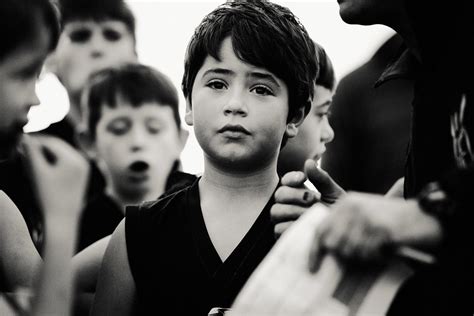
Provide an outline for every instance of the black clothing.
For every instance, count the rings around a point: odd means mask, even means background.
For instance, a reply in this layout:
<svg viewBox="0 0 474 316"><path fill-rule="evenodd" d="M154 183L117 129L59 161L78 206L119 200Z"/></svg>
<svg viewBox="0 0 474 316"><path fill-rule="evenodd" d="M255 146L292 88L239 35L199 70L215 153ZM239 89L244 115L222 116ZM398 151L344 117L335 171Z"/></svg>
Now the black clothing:
<svg viewBox="0 0 474 316"><path fill-rule="evenodd" d="M116 203L115 201L102 191L100 194L96 194L87 205L82 213L81 217L77 251L78 252L97 241L113 233L113 232L124 216L121 206ZM166 186L166 192L161 196L163 197L191 185L196 179L195 175L185 173L176 170L169 175Z"/></svg>
<svg viewBox="0 0 474 316"><path fill-rule="evenodd" d="M78 141L76 137L76 132L75 128L69 121L66 116L63 120L53 123L46 128L35 133L42 134L50 136L54 136L59 138L63 140L69 144L73 147L77 149L80 147Z"/></svg>
<svg viewBox="0 0 474 316"><path fill-rule="evenodd" d="M413 94L413 80L409 78L405 80L393 80L376 89L373 86L376 79L380 76L387 64L400 52L403 42L400 36L395 35L383 44L377 51L370 60L343 78L338 85L331 107L331 113L330 122L336 133L335 139L327 145L327 150L322 159L322 166L331 176L338 183L346 190L350 190L383 194L404 174L405 155L408 145L411 115L410 104Z"/></svg>
<svg viewBox="0 0 474 316"><path fill-rule="evenodd" d="M405 197L410 198L415 197L423 187L432 181L437 181L457 205L454 214L443 222L443 243L437 254L438 263L431 267L417 267L415 275L405 283L397 295L389 311L389 315L472 315L474 302L474 247L472 246L474 217L474 176L473 153L470 143L474 144L474 86L470 78L474 70L472 57L462 58L465 50L456 50L462 46L449 42L457 36L447 37L443 45L450 48L445 50L439 48L440 33L431 31L438 38L437 45L428 50L426 45L420 48L423 64L417 63L415 58L407 52L384 75L381 82L386 78L393 78L407 73L402 69L409 69L416 81L414 90L412 126L405 178ZM464 29L473 35L474 27ZM465 41L472 36L465 36ZM429 56L430 51L434 52Z"/></svg>
<svg viewBox="0 0 474 316"><path fill-rule="evenodd" d="M113 233L113 232L124 216L121 206L114 201L106 194L100 194L90 201L81 215L79 230L78 246L76 251L78 252L95 242Z"/></svg>
<svg viewBox="0 0 474 316"><path fill-rule="evenodd" d="M207 232L200 204L198 179L192 185L155 202L145 204L140 207L127 207L125 227L127 248L130 267L136 286L139 315L206 315L214 307L229 307L250 275L275 243L274 226L270 220L270 209L274 202L272 197L262 211L246 235L228 258L222 262Z"/></svg>

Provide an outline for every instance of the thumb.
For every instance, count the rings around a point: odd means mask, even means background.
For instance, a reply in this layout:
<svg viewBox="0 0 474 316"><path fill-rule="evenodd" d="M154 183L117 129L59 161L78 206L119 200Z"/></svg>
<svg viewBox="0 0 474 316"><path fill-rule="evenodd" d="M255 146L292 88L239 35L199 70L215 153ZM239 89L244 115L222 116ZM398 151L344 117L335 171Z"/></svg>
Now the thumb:
<svg viewBox="0 0 474 316"><path fill-rule="evenodd" d="M310 181L321 194L321 198L322 202L330 204L334 203L339 197L345 193L345 192L331 177L327 172L318 167L316 162L312 159L308 159L305 163L304 169L305 173Z"/></svg>

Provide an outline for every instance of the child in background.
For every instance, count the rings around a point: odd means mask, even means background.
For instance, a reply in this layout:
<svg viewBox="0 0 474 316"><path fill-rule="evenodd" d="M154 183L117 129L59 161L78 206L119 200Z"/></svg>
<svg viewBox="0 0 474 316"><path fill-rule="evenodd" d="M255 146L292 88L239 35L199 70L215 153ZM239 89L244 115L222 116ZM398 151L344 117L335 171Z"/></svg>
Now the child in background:
<svg viewBox="0 0 474 316"><path fill-rule="evenodd" d="M310 174L319 192L307 190L305 202L310 203L317 201L332 205L345 191L325 172L316 165L325 151L325 145L334 139L334 132L328 120L329 111L336 88L336 83L334 69L331 61L323 47L315 43L319 68L318 76L315 82L314 91L315 95L310 113L301 126L298 135L289 141L287 145L282 150L278 163L278 172L284 184L287 179L298 179L300 187L307 187L306 175ZM278 204L273 206L271 211L272 219L275 225L275 233L278 238L306 209L296 205ZM277 190L276 194L284 195L283 190Z"/></svg>
<svg viewBox="0 0 474 316"><path fill-rule="evenodd" d="M80 94L89 76L94 72L108 67L136 61L135 44L135 22L133 14L123 0L60 0L60 11L64 28L60 34L59 43L55 50L48 58L46 64L48 69L56 74L66 89L69 96L70 109L68 115L62 120L35 134L55 136L65 141L79 150L76 134L80 119L80 110L79 106ZM10 197L20 210L27 224L29 231L37 250L41 253L44 235L44 217L40 207L34 182L42 181L30 173L28 167L29 161L22 149L15 151L9 159L0 163L0 174L4 176L0 178L0 188ZM105 185L103 177L92 163L91 168L90 180L87 184L87 201L93 198L96 193L101 194ZM11 30L5 29L6 36L10 36Z"/></svg>
<svg viewBox="0 0 474 316"><path fill-rule="evenodd" d="M124 63L135 62L137 58L135 47L135 17L126 3L122 0L59 0L63 27L57 48L47 61L47 68L56 75L66 90L69 98L70 107L67 115L63 120L52 124L40 133L56 136L66 141L75 147L79 147L76 136L76 131L81 121L80 98L83 89L88 79L94 72L110 67L118 66Z"/></svg>
<svg viewBox="0 0 474 316"><path fill-rule="evenodd" d="M298 135L288 141L287 145L282 149L278 163L278 172L281 177L288 172L293 171L303 171L305 162L308 159L319 160L324 152L326 144L332 141L334 134L328 119L329 114L329 110L336 87L335 75L332 63L329 57L321 46L315 43L317 51L317 58L319 66L319 72L315 84L314 98L312 104L311 111L299 129Z"/></svg>
<svg viewBox="0 0 474 316"><path fill-rule="evenodd" d="M304 28L287 8L265 1L235 1L224 4L205 17L196 30L187 49L183 82L183 91L187 101L186 123L193 126L198 141L204 152L204 174L190 186L155 202L128 209L125 220L120 223L112 236L102 264L97 293L91 315L176 314L206 315L214 307L229 307L246 280L274 244L273 226L270 220L270 209L273 203L273 194L278 185L277 162L280 149L287 139L295 136L310 106L317 69L314 45Z"/></svg>
<svg viewBox="0 0 474 316"><path fill-rule="evenodd" d="M83 147L92 159L96 162L106 179L106 187L105 194L96 196L85 209L82 217L79 244L79 250L112 233L124 216L125 206L139 204L145 201L154 200L165 192L171 174L179 165L179 158L187 139L188 133L182 129L179 114L179 103L177 91L170 80L163 74L147 66L136 64L130 64L115 68L105 69L93 75L83 93L82 104L84 128L80 138Z"/></svg>
<svg viewBox="0 0 474 316"><path fill-rule="evenodd" d="M77 292L75 308L77 314L88 314L97 283L97 277L105 250L112 233L124 216L126 206L139 204L148 200L153 200L170 190L176 190L192 183L196 177L179 171L179 158L189 133L181 128L177 90L165 75L147 66L136 64L129 64L116 68L105 69L93 75L84 90L82 98L83 130L80 134L80 140L84 149L105 175L107 185L104 194L96 194L86 207L82 215L78 248L79 253L73 259Z"/></svg>
<svg viewBox="0 0 474 316"><path fill-rule="evenodd" d="M15 205L6 194L0 191L0 291L14 292L19 287L31 288L35 282L35 296L32 307L26 310L18 310L19 305L8 305L5 300L0 300L0 310L2 315L9 313L36 315L69 315L71 287L72 287L70 262L76 238L76 229L68 230L63 227L76 227L78 220L84 193L82 189L87 180L88 164L70 146L60 140L47 138L39 142L36 138L27 142L26 151L32 174L39 177L41 181L36 183L39 201L45 218L46 239L43 265L30 237L24 220ZM31 106L39 103L35 90L37 78L48 54L55 48L59 34L59 24L55 9L48 0L2 0L0 4L0 11L2 47L0 54L0 160L8 158L14 150L22 135L22 128L27 122L27 115ZM54 197L59 195L71 202L66 204L63 200ZM59 190L53 190L53 184L59 184ZM53 152L61 154L56 156Z"/></svg>

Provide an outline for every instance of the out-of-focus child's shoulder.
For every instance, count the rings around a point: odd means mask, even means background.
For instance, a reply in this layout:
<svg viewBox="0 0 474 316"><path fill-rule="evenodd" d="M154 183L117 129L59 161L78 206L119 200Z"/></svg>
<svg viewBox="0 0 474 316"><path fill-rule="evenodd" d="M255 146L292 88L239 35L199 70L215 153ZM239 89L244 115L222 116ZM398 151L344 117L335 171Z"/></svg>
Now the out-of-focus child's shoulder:
<svg viewBox="0 0 474 316"><path fill-rule="evenodd" d="M195 185L198 180L198 177L194 177L193 182L190 181L188 185L184 186L180 189L161 196L157 199L153 201L144 202L137 206L127 207L127 218L131 212L138 212L141 220L155 220L158 218L165 218L171 215L177 215L175 212L178 210L183 210L187 201L188 194L191 188Z"/></svg>

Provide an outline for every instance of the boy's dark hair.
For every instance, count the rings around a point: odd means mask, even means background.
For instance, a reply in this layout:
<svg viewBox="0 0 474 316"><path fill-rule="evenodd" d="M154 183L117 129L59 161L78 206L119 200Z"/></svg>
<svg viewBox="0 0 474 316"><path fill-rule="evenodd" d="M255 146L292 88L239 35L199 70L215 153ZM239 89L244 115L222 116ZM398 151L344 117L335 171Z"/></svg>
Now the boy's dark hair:
<svg viewBox="0 0 474 316"><path fill-rule="evenodd" d="M191 97L193 84L197 74L208 54L219 61L219 50L224 39L230 35L235 53L242 61L268 70L284 81L288 88L289 96L289 110L288 121L292 118L298 109L308 105L308 101L313 97L314 82L318 69L314 44L304 27L292 13L289 9L267 1L250 1L238 0L223 4L205 17L197 28L188 46L185 59L185 68L182 83L182 89L185 97L192 103Z"/></svg>
<svg viewBox="0 0 474 316"><path fill-rule="evenodd" d="M319 71L318 75L316 79L316 84L324 87L331 91L333 91L335 87L336 82L334 69L331 61L324 48L315 42L314 43L316 48L316 52L318 57L319 67Z"/></svg>
<svg viewBox="0 0 474 316"><path fill-rule="evenodd" d="M0 32L0 36L2 43L2 47L0 51L0 61L17 49L28 42L37 35L39 23L44 23L49 32L50 36L49 50L51 51L55 49L60 33L60 29L57 8L48 0L0 0L0 19L1 23Z"/></svg>
<svg viewBox="0 0 474 316"><path fill-rule="evenodd" d="M122 0L59 0L63 24L74 21L92 20L98 22L106 20L116 20L124 23L134 38L135 38L135 18L129 6Z"/></svg>
<svg viewBox="0 0 474 316"><path fill-rule="evenodd" d="M120 102L127 102L133 107L139 107L145 103L151 102L155 102L171 107L178 130L180 129L179 102L177 90L168 77L162 73L150 67L139 64L128 64L115 68L110 68L104 69L95 73L90 77L87 85L83 93L82 106L87 130L94 140L96 135L95 131L99 120L100 120L102 107L107 106L111 108L116 108Z"/></svg>

